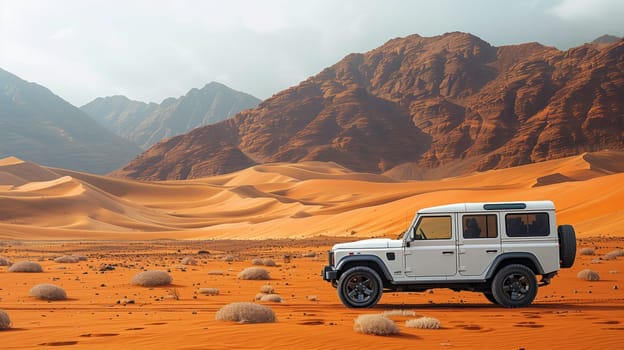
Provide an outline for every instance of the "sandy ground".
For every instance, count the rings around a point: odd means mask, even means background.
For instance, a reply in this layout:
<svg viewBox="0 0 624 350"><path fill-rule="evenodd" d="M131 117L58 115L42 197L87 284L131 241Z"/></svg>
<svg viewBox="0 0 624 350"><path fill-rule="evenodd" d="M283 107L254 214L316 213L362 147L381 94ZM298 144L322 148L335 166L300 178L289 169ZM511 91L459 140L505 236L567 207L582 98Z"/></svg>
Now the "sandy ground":
<svg viewBox="0 0 624 350"><path fill-rule="evenodd" d="M574 267L560 272L551 285L540 288L537 299L531 307L519 309L504 309L491 304L480 294L439 289L422 293L387 293L375 308L360 310L345 308L339 301L335 290L319 276L332 240L212 241L156 241L148 242L120 241L91 242L15 241L0 243L0 255L15 262L28 259L41 262L44 273L8 273L6 267L0 267L0 307L12 317L13 329L0 332L3 349L41 349L45 348L94 349L114 348L153 349L329 349L367 346L373 348L396 349L411 346L428 349L452 349L489 348L512 349L619 349L624 331L624 259L600 260L604 254L624 245L624 239L591 238L579 240L579 246L596 248L596 256L578 256ZM266 324L242 324L214 320L217 310L230 302L253 301L261 286L270 283L283 299L282 303L261 303L273 308L278 322ZM400 328L400 334L388 337L366 335L354 332L354 320L358 315L380 313L397 309L413 311L417 316L391 316ZM169 270L174 279L172 286L149 288L130 285L131 278L143 269ZM237 273L251 265L253 258L272 258L279 266L265 267L270 273L271 281L238 280ZM69 300L46 302L28 296L30 288L37 283L53 283L65 289ZM441 320L442 329L433 330L406 328L405 320L427 315ZM588 267L600 273L601 281L591 282L577 279L577 272ZM82 255L88 259L75 264L54 263L51 258L67 254ZM220 295L206 296L198 293L200 288L219 288ZM181 258L189 256L196 258L198 265L180 265ZM100 272L99 268L108 264L116 270ZM223 256L235 255L236 261L224 262ZM199 250L208 250L210 255L198 255ZM134 300L133 304L122 304L125 299Z"/></svg>
<svg viewBox="0 0 624 350"><path fill-rule="evenodd" d="M556 203L558 224L569 223L575 226L578 236L619 236L624 215L624 152L604 151L559 160L435 181L396 181L384 176L351 172L332 163L277 164L257 166L231 174L194 180L148 183L124 180L44 167L12 158L0 160L0 239L199 239L208 238L231 239L304 238L319 236L394 237L405 229L416 210L427 206L473 201L551 200Z"/></svg>

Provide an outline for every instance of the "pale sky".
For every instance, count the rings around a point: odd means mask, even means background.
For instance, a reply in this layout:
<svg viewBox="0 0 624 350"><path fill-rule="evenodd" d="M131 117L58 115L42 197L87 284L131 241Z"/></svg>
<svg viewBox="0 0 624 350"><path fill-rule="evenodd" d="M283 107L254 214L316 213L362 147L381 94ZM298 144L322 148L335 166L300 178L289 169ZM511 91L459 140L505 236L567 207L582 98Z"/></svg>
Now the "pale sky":
<svg viewBox="0 0 624 350"><path fill-rule="evenodd" d="M624 0L403 0L289 0L226 1L142 0L92 0L0 0L0 67L22 78L45 86L74 105L81 106L97 97L121 94L140 101L160 103L166 97L178 97L195 87L199 88L213 80L263 99L300 82L342 59L346 54L372 50L392 38L415 34L433 36L453 31L469 32L496 46L535 41L562 49L578 46L604 34L624 36Z"/></svg>

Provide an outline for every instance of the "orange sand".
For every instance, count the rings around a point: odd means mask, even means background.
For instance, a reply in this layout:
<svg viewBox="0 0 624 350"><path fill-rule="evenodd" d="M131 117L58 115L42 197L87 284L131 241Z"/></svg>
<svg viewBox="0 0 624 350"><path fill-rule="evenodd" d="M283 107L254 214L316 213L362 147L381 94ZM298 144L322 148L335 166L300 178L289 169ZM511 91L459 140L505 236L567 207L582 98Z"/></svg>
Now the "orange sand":
<svg viewBox="0 0 624 350"><path fill-rule="evenodd" d="M520 309L504 309L490 304L481 294L443 290L421 293L385 294L376 308L360 310L346 308L340 304L335 290L318 276L331 242L318 240L290 241L168 241L138 242L123 241L89 242L9 242L0 246L0 253L16 261L27 259L40 260L46 272L31 274L7 273L5 267L0 267L0 307L10 315L14 329L0 333L1 349L44 349L48 346L73 349L331 349L367 346L371 348L468 349L577 349L584 348L619 349L624 328L624 259L590 262L624 243L619 239L584 239L579 242L581 247L597 247L597 256L580 256L572 269L562 271L550 286L541 288L532 307ZM237 273L251 265L251 260L258 257L275 259L279 267L266 267L272 278L269 282L284 299L283 303L263 303L275 311L279 322L270 324L239 324L214 320L215 312L229 302L252 301L265 281L245 281L237 279ZM401 335L386 337L359 334L353 331L353 321L358 315L384 312L395 309L412 310L419 316L435 317L441 321L443 329L423 330L405 327L405 321L413 317L392 317L400 327ZM146 288L130 285L130 280L141 268L171 270L174 285L168 287ZM37 283L55 283L67 291L69 300L52 302L39 301L28 296L29 289ZM89 260L74 264L55 264L50 258L65 254L85 255ZM596 282L581 281L575 277L578 271L588 267L599 272L603 280ZM179 262L185 255L198 258L199 264L181 269ZM199 288L220 289L220 295L205 296L198 293ZM101 264L117 264L115 271L97 272ZM222 261L223 254L234 254L239 260L232 263ZM127 297L134 300L135 304L116 304ZM200 250L208 250L211 254L203 257L196 254ZM317 257L302 257L308 251L317 252ZM215 270L223 271L223 275L210 275ZM290 262L284 262L283 255L291 256Z"/></svg>
<svg viewBox="0 0 624 350"><path fill-rule="evenodd" d="M434 181L396 181L384 176L351 172L333 163L274 164L257 166L231 174L195 180L146 183L111 178L45 167L11 158L0 161L0 239L201 239L208 238L231 239L302 238L321 236L395 236L405 229L414 212L421 207L467 201L550 200L555 202L560 223L572 223L580 236L622 236L620 224L624 219L624 152L604 151L570 158Z"/></svg>

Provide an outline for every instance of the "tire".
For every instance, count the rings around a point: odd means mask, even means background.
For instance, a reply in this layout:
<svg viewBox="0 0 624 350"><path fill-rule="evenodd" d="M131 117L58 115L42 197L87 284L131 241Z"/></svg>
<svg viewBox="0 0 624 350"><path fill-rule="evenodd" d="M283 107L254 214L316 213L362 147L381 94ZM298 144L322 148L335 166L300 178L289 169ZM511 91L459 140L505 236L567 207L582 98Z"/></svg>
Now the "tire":
<svg viewBox="0 0 624 350"><path fill-rule="evenodd" d="M560 263L560 268L568 268L572 267L575 261L576 251L576 238L574 228L570 225L559 225L558 228L559 249Z"/></svg>
<svg viewBox="0 0 624 350"><path fill-rule="evenodd" d="M498 305L498 303L491 292L484 292L483 294L487 300L494 304Z"/></svg>
<svg viewBox="0 0 624 350"><path fill-rule="evenodd" d="M376 271L368 267L362 266L351 268L344 272L339 279L337 288L339 297L341 301L345 306L353 308L365 308L374 306L378 302L382 295L383 287L381 279Z"/></svg>
<svg viewBox="0 0 624 350"><path fill-rule="evenodd" d="M499 305L509 308L525 307L531 304L537 295L537 290L538 286L536 277L533 271L524 265L517 264L513 264L504 267L497 272L492 282L492 293L493 297Z"/></svg>

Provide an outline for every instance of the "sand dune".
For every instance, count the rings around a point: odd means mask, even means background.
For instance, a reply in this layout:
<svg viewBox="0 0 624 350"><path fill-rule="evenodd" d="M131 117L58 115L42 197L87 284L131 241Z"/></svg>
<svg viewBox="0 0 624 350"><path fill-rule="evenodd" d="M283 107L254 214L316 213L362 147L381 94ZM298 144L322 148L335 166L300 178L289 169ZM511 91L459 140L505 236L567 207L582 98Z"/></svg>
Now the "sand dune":
<svg viewBox="0 0 624 350"><path fill-rule="evenodd" d="M45 239L104 237L113 239L174 238L229 238L248 239L271 238L301 238L321 235L338 236L394 236L403 230L418 208L456 202L549 199L556 203L559 221L574 224L580 236L607 235L624 235L618 225L624 218L624 188L624 152L604 151L558 160L434 181L397 181L384 176L352 172L333 163L311 162L296 164L280 163L253 167L231 174L185 181L139 182L45 167L11 157L0 161L0 238Z"/></svg>

